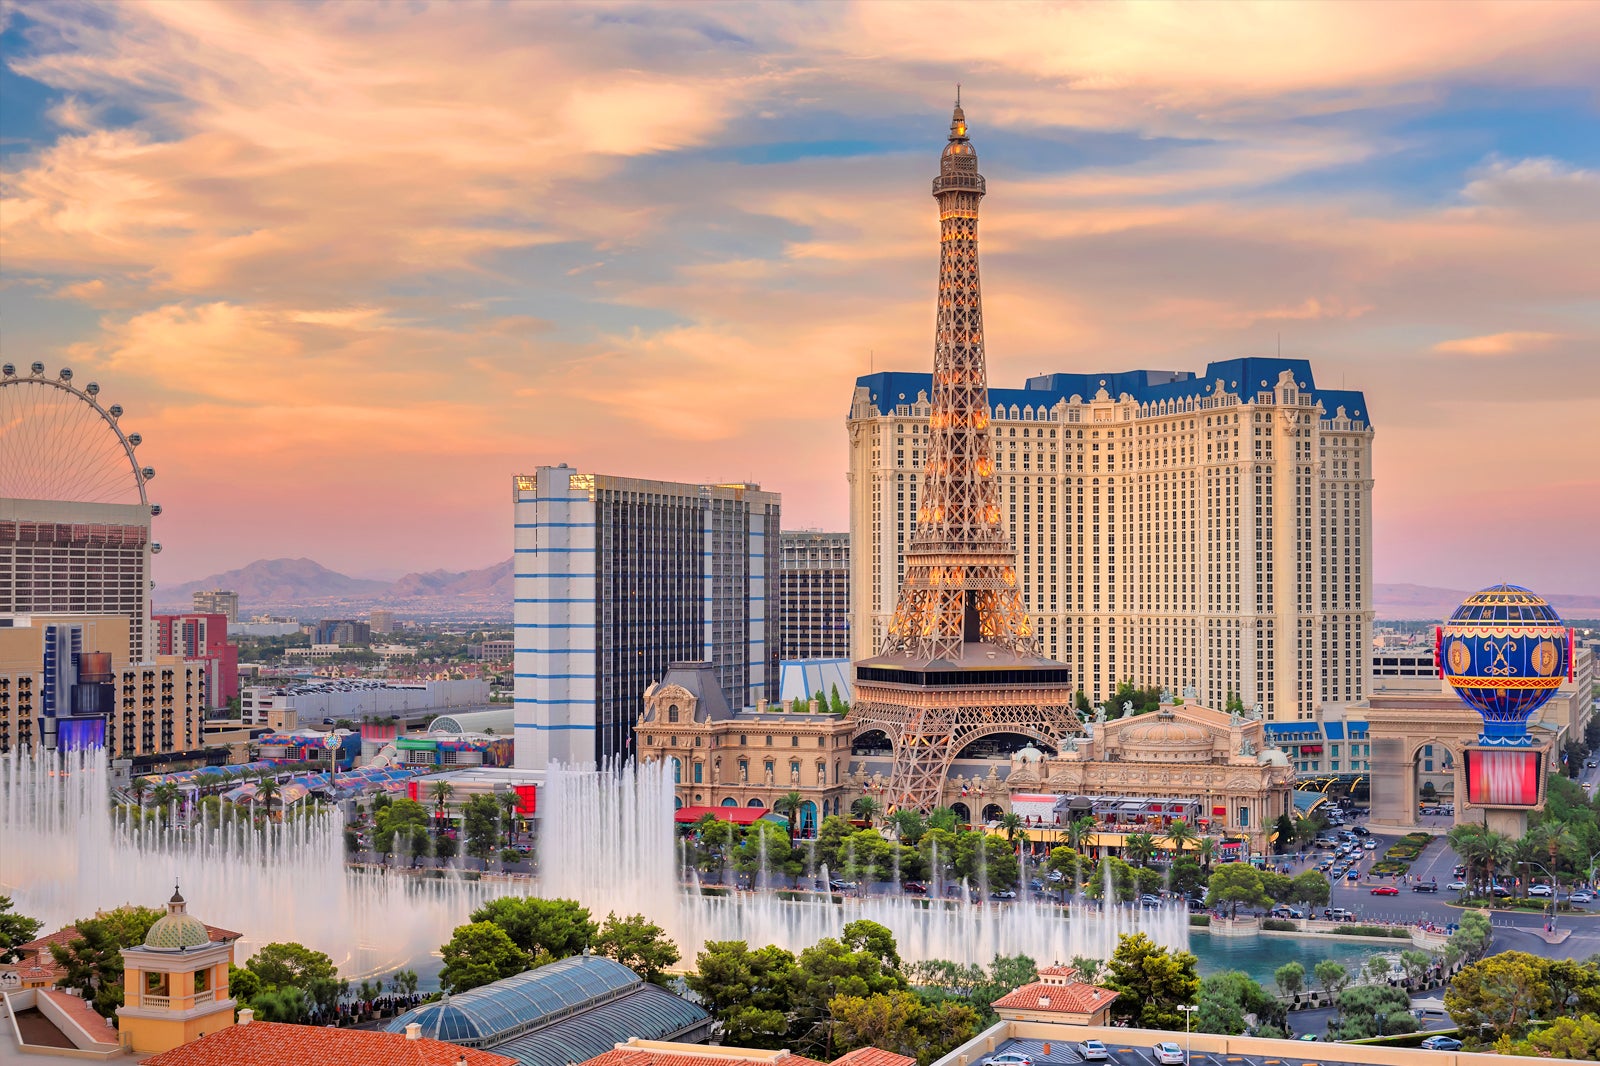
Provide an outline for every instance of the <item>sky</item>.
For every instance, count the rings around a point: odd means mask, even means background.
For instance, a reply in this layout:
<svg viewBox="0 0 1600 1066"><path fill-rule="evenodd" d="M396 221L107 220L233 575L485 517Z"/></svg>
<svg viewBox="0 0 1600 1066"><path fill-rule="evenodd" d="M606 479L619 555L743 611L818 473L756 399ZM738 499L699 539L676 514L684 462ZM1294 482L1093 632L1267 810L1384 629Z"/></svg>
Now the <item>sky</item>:
<svg viewBox="0 0 1600 1066"><path fill-rule="evenodd" d="M988 189L981 230L990 383L1007 388L1040 371L1202 370L1209 360L1274 353L1311 359L1319 385L1364 390L1375 428L1375 579L1470 589L1507 579L1549 592L1600 593L1600 4L1029 3L581 4L145 2L102 6L55 0L0 5L0 346L7 361L68 365L121 405L156 476L158 581L183 582L260 558L306 556L353 575L481 566L510 557L511 475L561 461L594 472L695 481L753 480L783 493L786 527L848 528L846 413L857 374L931 367L938 220L930 191L957 81Z"/></svg>

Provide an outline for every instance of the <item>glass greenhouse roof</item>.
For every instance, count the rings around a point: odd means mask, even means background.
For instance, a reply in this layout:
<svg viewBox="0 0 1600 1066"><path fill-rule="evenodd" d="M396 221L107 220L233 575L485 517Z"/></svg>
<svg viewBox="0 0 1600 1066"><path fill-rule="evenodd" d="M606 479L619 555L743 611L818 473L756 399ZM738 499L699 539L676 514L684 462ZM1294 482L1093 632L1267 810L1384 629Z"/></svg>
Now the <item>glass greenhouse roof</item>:
<svg viewBox="0 0 1600 1066"><path fill-rule="evenodd" d="M412 1009L387 1025L389 1032L403 1032L407 1024L418 1023L425 1037L482 1048L537 1029L623 996L644 982L632 970L608 958L597 956L576 956Z"/></svg>
<svg viewBox="0 0 1600 1066"><path fill-rule="evenodd" d="M563 1066L595 1057L634 1037L647 1040L665 1040L687 1033L709 1022L709 1016L701 1008L654 985L642 984L635 990L619 999L493 1047L495 1053L515 1058L524 1066Z"/></svg>

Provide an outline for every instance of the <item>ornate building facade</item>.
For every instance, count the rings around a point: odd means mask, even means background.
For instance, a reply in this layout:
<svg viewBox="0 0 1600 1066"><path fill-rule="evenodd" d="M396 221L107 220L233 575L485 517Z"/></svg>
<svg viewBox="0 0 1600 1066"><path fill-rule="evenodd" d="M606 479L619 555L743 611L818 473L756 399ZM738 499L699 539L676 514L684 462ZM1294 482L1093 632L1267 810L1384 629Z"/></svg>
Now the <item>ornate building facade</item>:
<svg viewBox="0 0 1600 1066"><path fill-rule="evenodd" d="M940 227L939 283L930 407L920 502L893 613L876 655L856 662L853 717L858 733L879 732L892 744L894 761L886 807L931 810L954 757L976 739L1002 732L1022 734L1053 747L1080 728L1073 710L1073 688L1067 667L1042 656L1020 592L1017 551L1001 504L990 419L977 238L979 204L986 191L958 97L932 192L938 204Z"/></svg>
<svg viewBox="0 0 1600 1066"><path fill-rule="evenodd" d="M1372 628L1372 428L1363 393L1320 387L1305 359L1249 358L1211 363L1202 374L1165 371L1045 375L988 395L999 506L1020 547L1017 583L1028 623L1043 653L1066 664L1093 701L1104 701L1124 678L1176 692L1192 685L1206 703L1223 706L1231 693L1275 720L1313 720L1367 698ZM921 470L933 450L936 386L928 373L878 373L857 379L849 416L854 654L869 655L888 634L928 489Z"/></svg>
<svg viewBox="0 0 1600 1066"><path fill-rule="evenodd" d="M660 682L647 688L636 728L643 760L667 760L673 772L677 807L757 807L771 809L779 798L794 791L803 797L795 828L800 835L813 835L823 816L845 813L856 794L846 782L853 728L846 719L802 703L774 707L763 701L754 708L733 709L723 697L710 664L702 662L674 662Z"/></svg>

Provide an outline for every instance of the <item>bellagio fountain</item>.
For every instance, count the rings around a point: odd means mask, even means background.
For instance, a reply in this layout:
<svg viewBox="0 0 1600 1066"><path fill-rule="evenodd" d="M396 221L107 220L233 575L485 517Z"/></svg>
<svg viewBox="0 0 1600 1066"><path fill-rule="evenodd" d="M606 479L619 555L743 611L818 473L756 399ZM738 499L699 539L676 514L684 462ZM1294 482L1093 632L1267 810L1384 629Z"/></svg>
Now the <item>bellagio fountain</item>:
<svg viewBox="0 0 1600 1066"><path fill-rule="evenodd" d="M177 880L195 914L244 935L242 958L262 943L295 940L332 955L346 978L413 968L426 980L438 971L438 948L479 903L499 895L528 894L580 900L595 916L645 914L677 942L687 962L707 940L742 940L799 950L863 917L891 928L907 961L936 958L983 964L999 953L1023 953L1041 961L1108 957L1121 933L1143 930L1161 945L1188 945L1188 913L1177 906L1096 908L1033 902L927 901L900 894L793 899L770 892L708 892L682 880L675 842L672 783L663 764L611 772L551 767L540 802L538 876L533 880L474 880L451 871L444 879L348 868L344 861L342 818L335 807L262 826L247 811L213 820L147 819L134 823L114 814L105 754L95 751L59 755L11 753L0 757L0 891L51 930L109 907L164 900Z"/></svg>

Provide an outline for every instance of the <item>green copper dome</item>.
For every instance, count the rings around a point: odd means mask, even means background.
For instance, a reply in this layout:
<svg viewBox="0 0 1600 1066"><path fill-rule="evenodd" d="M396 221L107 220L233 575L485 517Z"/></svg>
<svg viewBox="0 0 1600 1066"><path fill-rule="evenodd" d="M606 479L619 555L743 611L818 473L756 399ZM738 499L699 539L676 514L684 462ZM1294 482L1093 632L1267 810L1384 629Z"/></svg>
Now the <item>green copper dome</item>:
<svg viewBox="0 0 1600 1066"><path fill-rule="evenodd" d="M166 951L176 951L192 947L201 947L209 945L210 937L205 925L193 916L186 913L185 901L176 889L168 905L168 913L153 924L148 933L143 945L147 949Z"/></svg>

